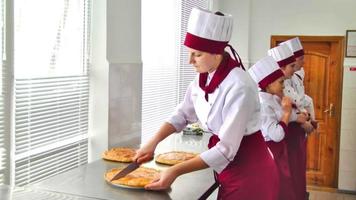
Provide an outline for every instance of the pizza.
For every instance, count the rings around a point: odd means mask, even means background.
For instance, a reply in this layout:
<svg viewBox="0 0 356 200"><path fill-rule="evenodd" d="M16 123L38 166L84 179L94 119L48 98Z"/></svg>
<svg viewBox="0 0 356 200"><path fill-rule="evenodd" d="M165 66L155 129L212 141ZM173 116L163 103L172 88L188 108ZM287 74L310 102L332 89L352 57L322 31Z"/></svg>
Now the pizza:
<svg viewBox="0 0 356 200"><path fill-rule="evenodd" d="M137 188L142 188L153 181L155 178L159 176L159 171L155 169L140 166L140 167L135 170L124 177L120 178L116 180L110 181L115 174L121 171L125 167L119 168L114 168L106 172L105 176L104 176L106 181L111 183L112 184L120 186L125 186Z"/></svg>
<svg viewBox="0 0 356 200"><path fill-rule="evenodd" d="M193 158L199 154L186 152L178 151L171 151L173 152L162 153L164 154L159 154L155 159L156 162L162 164L170 165L174 165L182 162Z"/></svg>
<svg viewBox="0 0 356 200"><path fill-rule="evenodd" d="M103 156L103 159L110 160L110 161L125 162L132 162L134 157L136 153L136 150L131 148L121 147L117 147L119 148L113 148L104 152L102 156Z"/></svg>

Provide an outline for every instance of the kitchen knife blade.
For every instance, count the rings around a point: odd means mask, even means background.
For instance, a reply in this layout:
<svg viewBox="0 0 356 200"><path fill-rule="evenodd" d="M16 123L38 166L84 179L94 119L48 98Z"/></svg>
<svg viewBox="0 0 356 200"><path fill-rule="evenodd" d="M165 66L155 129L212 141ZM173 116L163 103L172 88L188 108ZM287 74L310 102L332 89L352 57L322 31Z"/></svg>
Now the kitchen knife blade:
<svg viewBox="0 0 356 200"><path fill-rule="evenodd" d="M136 162L133 162L131 163L126 167L122 170L114 175L112 179L110 181L111 183L114 179L115 180L119 179L125 176L135 170L141 165Z"/></svg>

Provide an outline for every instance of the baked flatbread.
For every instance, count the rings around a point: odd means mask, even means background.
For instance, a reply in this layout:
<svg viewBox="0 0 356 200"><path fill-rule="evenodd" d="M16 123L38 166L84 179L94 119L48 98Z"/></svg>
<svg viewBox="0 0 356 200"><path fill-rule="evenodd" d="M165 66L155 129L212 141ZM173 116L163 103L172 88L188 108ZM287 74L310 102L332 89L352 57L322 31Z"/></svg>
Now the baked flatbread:
<svg viewBox="0 0 356 200"><path fill-rule="evenodd" d="M152 182L159 175L159 171L155 169L140 166L139 168L125 176L119 179L115 180L114 180L110 183L116 185L120 185L138 188L144 188L144 186ZM123 167L119 168L114 168L106 172L105 176L104 176L106 181L109 182L115 174L125 168Z"/></svg>
<svg viewBox="0 0 356 200"><path fill-rule="evenodd" d="M104 152L102 156L103 156L103 159L110 160L110 161L125 162L132 162L134 157L136 153L136 150L131 148L120 147L118 148L113 148Z"/></svg>
<svg viewBox="0 0 356 200"><path fill-rule="evenodd" d="M155 159L156 162L162 164L170 165L174 165L185 161L193 158L199 154L194 153L179 151L171 151L173 152L162 153L164 154L159 154Z"/></svg>

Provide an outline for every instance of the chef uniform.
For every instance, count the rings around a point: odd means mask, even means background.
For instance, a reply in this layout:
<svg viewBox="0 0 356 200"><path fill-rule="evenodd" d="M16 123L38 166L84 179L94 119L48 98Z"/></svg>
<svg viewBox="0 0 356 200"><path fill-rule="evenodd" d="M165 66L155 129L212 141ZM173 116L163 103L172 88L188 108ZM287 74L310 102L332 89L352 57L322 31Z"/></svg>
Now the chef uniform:
<svg viewBox="0 0 356 200"><path fill-rule="evenodd" d="M221 16L202 9L193 8L189 19L187 32L184 45L195 50L216 54L224 54L223 59L218 68L212 73L199 73L189 86L183 101L179 105L169 121L179 133L189 123L200 121L204 128L213 133L209 141L208 150L200 154L202 160L216 172L216 180L220 185L217 199L223 199L276 200L278 185L278 174L276 166L260 131L260 106L257 85L241 67L241 62L234 54L235 60L224 50L226 46L232 47L228 45L231 36L233 20L231 15Z"/></svg>
<svg viewBox="0 0 356 200"><path fill-rule="evenodd" d="M315 114L314 110L313 101L311 97L305 94L304 81L305 73L303 67L301 67L301 69L297 71L296 71L291 80L292 86L295 90L301 101L303 108L309 113L312 122L315 122ZM300 171L299 176L303 178L301 178L296 179L299 183L297 184L301 186L298 189L298 193L303 194L301 193L306 193L306 156L307 137L303 138L301 137L300 145L303 149L303 153L299 160L301 160L298 162L304 165L302 167L303 171ZM295 37L280 44L286 44L292 51L296 59L302 56L304 56L304 51L301 43L298 37ZM317 128L316 122L311 124L316 128ZM302 194L299 198L303 198Z"/></svg>
<svg viewBox="0 0 356 200"><path fill-rule="evenodd" d="M295 90L301 101L302 105L310 115L312 120L315 120L315 114L314 110L313 101L311 97L306 94L305 93L304 83L305 72L303 68L301 66L300 70L296 71L291 78L292 86ZM296 59L299 57L304 56L304 51L301 43L298 37L296 37L281 43L282 44L286 44L292 51Z"/></svg>
<svg viewBox="0 0 356 200"><path fill-rule="evenodd" d="M302 125L298 123L293 119L288 125L288 133L286 137L289 165L294 187L297 200L305 200L306 188L306 156L305 130L300 126ZM280 67L283 67L290 63L295 62L295 58L293 53L290 49L286 44L282 44L267 51L272 57L276 60ZM304 112L305 110L303 106L303 103L300 97L292 86L292 82L291 79L288 79L283 82L285 87L283 91L285 95L291 98L293 102L295 107L294 112Z"/></svg>
<svg viewBox="0 0 356 200"><path fill-rule="evenodd" d="M271 49L267 52L269 56L272 56L277 62L281 68L296 61L293 53L286 44L282 44ZM300 97L292 86L292 84L291 79L286 79L284 82L284 87L285 85L284 91L283 91L285 95L290 97L292 99L293 103L298 109L302 109L302 103Z"/></svg>
<svg viewBox="0 0 356 200"><path fill-rule="evenodd" d="M261 130L265 140L269 148L272 152L278 168L280 184L278 200L295 200L296 198L291 175L290 173L287 149L286 143L284 138L288 133L287 124L281 120L283 113L280 97L269 93L265 91L266 87L278 79L285 76L284 75L276 61L272 57L268 56L259 61L248 70L249 73L261 89L259 96L261 104L261 118L262 126Z"/></svg>

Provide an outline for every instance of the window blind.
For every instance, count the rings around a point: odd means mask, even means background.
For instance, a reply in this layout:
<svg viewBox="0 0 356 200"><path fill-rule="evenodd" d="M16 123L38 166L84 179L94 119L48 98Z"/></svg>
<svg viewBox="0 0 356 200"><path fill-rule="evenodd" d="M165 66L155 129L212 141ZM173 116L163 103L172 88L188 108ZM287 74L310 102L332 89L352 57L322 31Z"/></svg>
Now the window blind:
<svg viewBox="0 0 356 200"><path fill-rule="evenodd" d="M85 139L77 142L71 143L67 145L62 145L56 148L51 148L50 150L39 153L19 159L16 159L15 166L15 185L19 186L23 186L40 181L55 175L59 174L87 163L88 151L87 152L88 145L88 141Z"/></svg>
<svg viewBox="0 0 356 200"><path fill-rule="evenodd" d="M145 65L143 72L143 76L142 117L142 137L141 142L144 143L153 135L174 110L176 103L177 95L176 70L165 66L151 66Z"/></svg>
<svg viewBox="0 0 356 200"><path fill-rule="evenodd" d="M9 184L9 159L10 147L9 143L10 131L10 120L9 122L10 116L9 108L10 96L10 87L8 83L9 81L9 73L7 65L6 54L6 42L5 38L6 32L5 11L6 9L4 0L0 0L0 60L0 118L0 185L5 184Z"/></svg>
<svg viewBox="0 0 356 200"><path fill-rule="evenodd" d="M9 109L10 111L9 100L10 95L9 90L9 86L7 83L8 77L8 72L5 66L1 64L1 71L3 72L1 77L1 81L3 82L2 86L2 90L0 96L0 185L5 184L9 184L9 164L10 144L10 114Z"/></svg>
<svg viewBox="0 0 356 200"><path fill-rule="evenodd" d="M14 142L15 153L14 158L14 181L17 186L23 186L31 184L87 163L88 159L88 120L89 86L88 76L89 48L90 0L15 0L14 9L15 14L14 49L14 129L15 133Z"/></svg>
<svg viewBox="0 0 356 200"><path fill-rule="evenodd" d="M176 104L177 92L177 71L174 58L175 50L175 18L176 16L173 11L176 1L156 0L158 1L142 1L142 56L143 64L142 97L142 133L141 142L143 143L153 135L157 131L160 126L173 110ZM153 10L160 8L157 12L153 11Z"/></svg>
<svg viewBox="0 0 356 200"><path fill-rule="evenodd" d="M88 78L85 76L77 76L73 77L46 78L30 79L16 79L15 92L15 103L16 107L15 114L15 128L16 132L15 143L17 157L24 157L22 155L43 147L51 148L56 142L81 136L86 136L88 129Z"/></svg>
<svg viewBox="0 0 356 200"><path fill-rule="evenodd" d="M186 48L182 45L184 41L188 19L190 12L193 7L199 7L207 9L209 5L209 0L192 0L170 1L163 0L159 1L142 1L142 45L143 67L142 108L142 138L141 142L143 143L154 134L173 112L176 106L182 99L190 82L192 81L195 75L195 71L188 62L188 54ZM178 3L174 6L172 2Z"/></svg>
<svg viewBox="0 0 356 200"><path fill-rule="evenodd" d="M209 0L182 0L182 6L180 16L181 21L180 22L180 28L178 29L180 33L180 38L176 45L179 45L178 62L179 63L178 68L178 74L179 72L178 81L178 97L177 101L180 102L183 100L186 90L192 80L195 78L196 74L195 69L189 63L189 56L187 48L183 45L185 38L190 13L193 7L197 7L205 9L209 9Z"/></svg>
<svg viewBox="0 0 356 200"><path fill-rule="evenodd" d="M87 163L88 158L88 141L84 139L80 141L66 145L63 145L57 148L51 148L50 150L35 154L31 156L25 157L21 159L17 159L15 165L15 185L22 186L40 181L50 177L78 167L82 165Z"/></svg>

